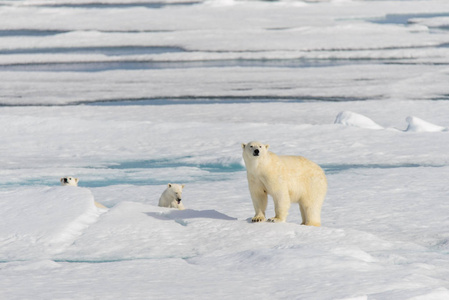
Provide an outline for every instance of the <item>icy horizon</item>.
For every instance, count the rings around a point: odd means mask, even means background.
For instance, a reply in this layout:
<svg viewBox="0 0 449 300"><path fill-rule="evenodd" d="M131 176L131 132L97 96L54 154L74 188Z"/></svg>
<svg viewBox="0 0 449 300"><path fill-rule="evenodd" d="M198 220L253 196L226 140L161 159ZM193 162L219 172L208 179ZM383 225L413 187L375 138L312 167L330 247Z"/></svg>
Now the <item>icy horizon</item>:
<svg viewBox="0 0 449 300"><path fill-rule="evenodd" d="M209 97L230 98L262 97L275 100L279 98L339 100L353 99L416 100L433 100L448 99L445 86L437 83L447 80L449 5L446 1L280 1L276 2L250 1L163 2L119 1L87 2L21 1L5 1L1 7L0 15L4 25L0 29L0 73L3 79L0 86L0 105L55 105L107 101Z"/></svg>

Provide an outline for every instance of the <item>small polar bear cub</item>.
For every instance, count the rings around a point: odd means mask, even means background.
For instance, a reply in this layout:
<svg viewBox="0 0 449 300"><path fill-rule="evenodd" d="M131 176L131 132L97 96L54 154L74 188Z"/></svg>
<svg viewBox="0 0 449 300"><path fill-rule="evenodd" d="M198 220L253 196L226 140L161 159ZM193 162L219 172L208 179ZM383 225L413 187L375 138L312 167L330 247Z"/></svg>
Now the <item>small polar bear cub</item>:
<svg viewBox="0 0 449 300"><path fill-rule="evenodd" d="M251 142L247 144L242 144L243 152L243 157L247 171L247 176L249 188L255 212L252 222L260 222L265 221L265 213L267 206L267 196L269 195L273 198L275 210L275 216L267 221L272 222L285 222L291 203L297 203L299 204L303 225L321 226L321 209L327 190L327 180L323 170L315 163L301 156L279 156L272 152L268 151L269 145L265 145L259 142Z"/></svg>
<svg viewBox="0 0 449 300"><path fill-rule="evenodd" d="M60 181L62 186L78 186L78 182L79 180L78 178L70 177L64 177L60 179Z"/></svg>
<svg viewBox="0 0 449 300"><path fill-rule="evenodd" d="M185 209L182 203L181 204L182 196L182 189L183 189L185 185L173 184L169 183L167 187L160 197L158 206L162 207L177 208L181 210Z"/></svg>

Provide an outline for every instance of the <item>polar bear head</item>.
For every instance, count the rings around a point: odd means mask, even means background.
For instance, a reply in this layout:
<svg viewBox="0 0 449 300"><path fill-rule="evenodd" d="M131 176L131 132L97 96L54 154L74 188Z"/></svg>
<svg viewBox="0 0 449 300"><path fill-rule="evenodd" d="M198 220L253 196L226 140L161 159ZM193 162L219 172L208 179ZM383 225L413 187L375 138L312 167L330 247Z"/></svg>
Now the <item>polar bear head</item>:
<svg viewBox="0 0 449 300"><path fill-rule="evenodd" d="M183 189L185 185L183 183L182 185L178 184L173 184L169 183L167 189L170 194L173 197L171 198L176 200L178 204L181 202L182 198L182 189Z"/></svg>
<svg viewBox="0 0 449 300"><path fill-rule="evenodd" d="M269 144L265 145L261 143L256 141L253 141L246 144L242 144L243 154L244 159L252 158L252 159L260 157L264 157L268 152Z"/></svg>
<svg viewBox="0 0 449 300"><path fill-rule="evenodd" d="M61 185L66 186L78 186L78 182L79 180L78 178L70 177L64 177L60 179Z"/></svg>

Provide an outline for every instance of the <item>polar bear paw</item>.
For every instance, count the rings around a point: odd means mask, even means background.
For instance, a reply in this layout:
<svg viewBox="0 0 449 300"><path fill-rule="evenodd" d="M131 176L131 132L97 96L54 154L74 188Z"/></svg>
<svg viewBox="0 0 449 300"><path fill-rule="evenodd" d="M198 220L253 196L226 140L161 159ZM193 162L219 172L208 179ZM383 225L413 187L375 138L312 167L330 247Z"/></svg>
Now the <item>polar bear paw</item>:
<svg viewBox="0 0 449 300"><path fill-rule="evenodd" d="M256 216L254 217L250 220L254 223L259 222L263 222L265 221L265 217L263 216Z"/></svg>

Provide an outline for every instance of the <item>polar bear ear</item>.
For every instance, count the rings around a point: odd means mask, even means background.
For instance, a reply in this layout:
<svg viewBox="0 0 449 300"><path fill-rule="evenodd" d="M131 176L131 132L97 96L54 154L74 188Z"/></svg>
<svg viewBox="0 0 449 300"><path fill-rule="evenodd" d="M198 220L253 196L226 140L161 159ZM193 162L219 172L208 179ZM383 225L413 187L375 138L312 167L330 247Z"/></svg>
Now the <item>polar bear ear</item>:
<svg viewBox="0 0 449 300"><path fill-rule="evenodd" d="M65 178L61 178L60 181L62 183L64 179Z"/></svg>
<svg viewBox="0 0 449 300"><path fill-rule="evenodd" d="M182 190L185 186L185 184L182 184L181 186Z"/></svg>
<svg viewBox="0 0 449 300"><path fill-rule="evenodd" d="M170 183L168 183L168 188L171 188L172 184Z"/></svg>
<svg viewBox="0 0 449 300"><path fill-rule="evenodd" d="M246 145L247 144L243 143L241 145L243 150L244 148L245 150Z"/></svg>
<svg viewBox="0 0 449 300"><path fill-rule="evenodd" d="M75 182L78 183L79 181L79 179L77 178L75 178Z"/></svg>
<svg viewBox="0 0 449 300"><path fill-rule="evenodd" d="M269 144L266 144L265 147L267 150L269 148Z"/></svg>

